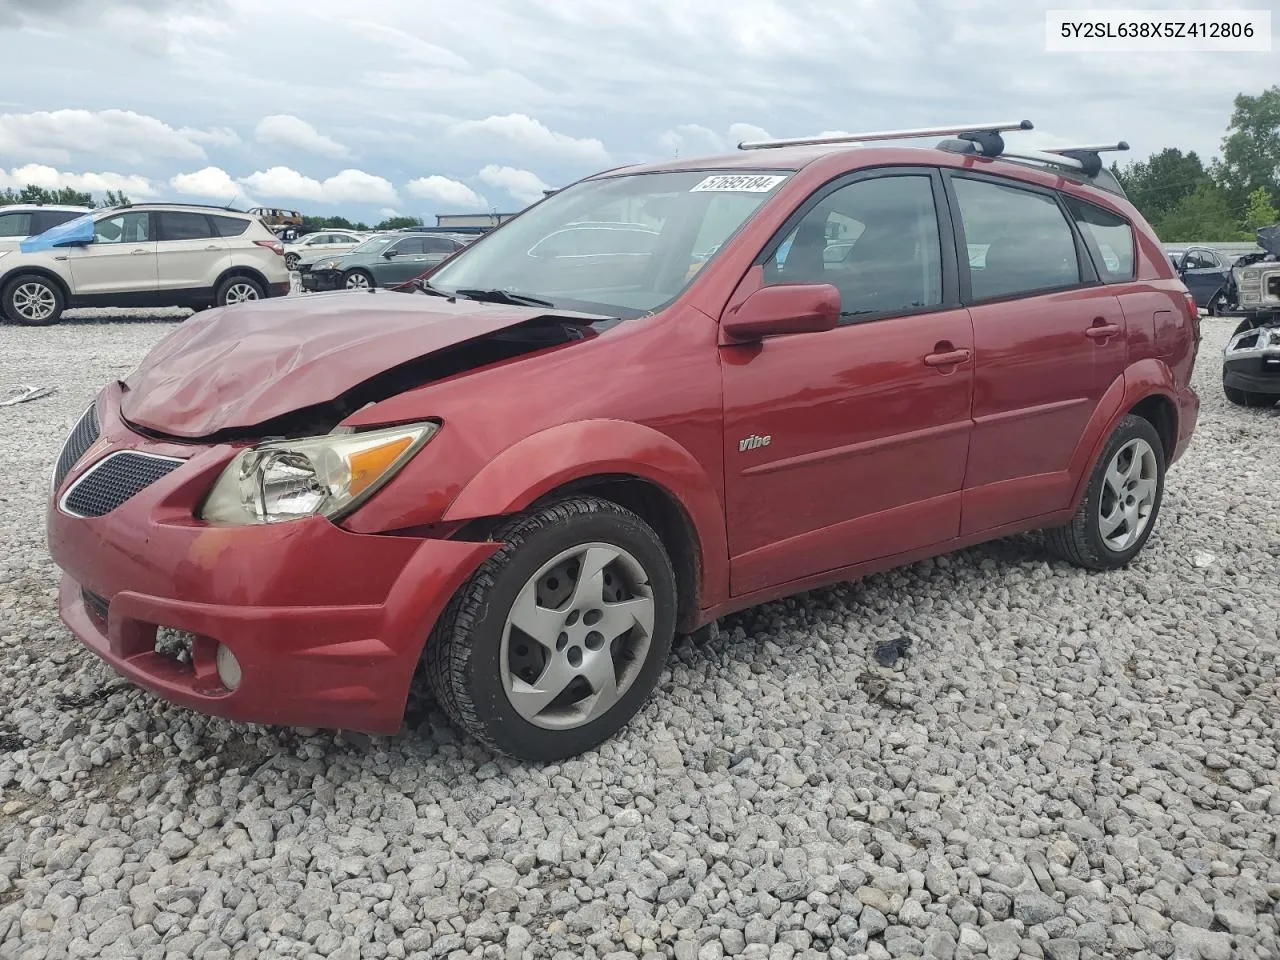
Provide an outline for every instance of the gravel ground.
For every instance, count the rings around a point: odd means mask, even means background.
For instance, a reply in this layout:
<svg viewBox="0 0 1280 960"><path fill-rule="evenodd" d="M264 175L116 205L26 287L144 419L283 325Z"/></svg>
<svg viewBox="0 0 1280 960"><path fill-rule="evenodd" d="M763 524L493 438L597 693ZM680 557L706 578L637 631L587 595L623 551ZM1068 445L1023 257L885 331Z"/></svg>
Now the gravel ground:
<svg viewBox="0 0 1280 960"><path fill-rule="evenodd" d="M390 739L252 727L196 716L121 684L59 625L43 529L47 477L64 433L103 381L125 374L171 323L77 321L44 330L0 326L1 390L18 383L57 383L56 395L0 413L0 958L461 957L887 958L1280 958L1280 745L1277 612L1280 607L1280 412L1228 408L1218 387L1220 351L1233 322L1207 320L1197 383L1205 404L1195 445L1172 475L1157 532L1143 556L1126 572L1094 576L1045 559L1032 536L1008 540L728 618L717 644L679 646L658 694L621 736L579 760L540 768L496 758L458 737L427 703L413 706L406 734ZM876 668L870 646L906 634L916 639L900 670Z"/></svg>

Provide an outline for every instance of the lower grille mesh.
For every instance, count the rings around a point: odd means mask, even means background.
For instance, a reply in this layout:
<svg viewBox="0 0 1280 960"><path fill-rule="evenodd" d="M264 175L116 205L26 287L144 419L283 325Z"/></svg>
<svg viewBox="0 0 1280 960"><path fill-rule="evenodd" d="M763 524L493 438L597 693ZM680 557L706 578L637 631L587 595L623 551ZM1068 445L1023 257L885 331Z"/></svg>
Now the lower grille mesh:
<svg viewBox="0 0 1280 960"><path fill-rule="evenodd" d="M59 489L70 471L99 436L100 428L96 413L96 401L85 412L72 429L66 440L56 463L54 479L54 490Z"/></svg>
<svg viewBox="0 0 1280 960"><path fill-rule="evenodd" d="M159 480L181 465L184 461L127 451L122 451L109 456L99 462L80 477L65 496L62 506L66 512L82 517L100 517L120 506L142 490Z"/></svg>

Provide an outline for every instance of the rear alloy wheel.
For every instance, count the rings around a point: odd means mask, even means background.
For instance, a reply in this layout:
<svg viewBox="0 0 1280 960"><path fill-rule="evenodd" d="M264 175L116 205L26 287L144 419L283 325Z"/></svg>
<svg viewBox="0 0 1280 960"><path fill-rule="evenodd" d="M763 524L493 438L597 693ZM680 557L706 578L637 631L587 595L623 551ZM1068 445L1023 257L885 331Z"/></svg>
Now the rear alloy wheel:
<svg viewBox="0 0 1280 960"><path fill-rule="evenodd" d="M293 271L297 270L300 259L299 255L295 253L290 253L285 255L285 264L288 270Z"/></svg>
<svg viewBox="0 0 1280 960"><path fill-rule="evenodd" d="M1095 570L1117 569L1129 563L1145 544L1157 519L1162 500L1165 470L1163 445L1154 427L1145 419L1130 414L1122 419L1109 440L1091 475L1085 495L1073 519L1065 526L1046 532L1046 543L1051 550L1075 565Z"/></svg>
<svg viewBox="0 0 1280 960"><path fill-rule="evenodd" d="M15 323L26 325L48 325L58 322L64 309L64 298L58 286L47 278L35 275L25 275L16 278L6 286L3 295L3 308L0 312L6 315Z"/></svg>
<svg viewBox="0 0 1280 960"><path fill-rule="evenodd" d="M343 279L343 285L345 289L352 290L366 290L372 287L373 283L372 278L369 274L361 270L353 270L345 275Z"/></svg>
<svg viewBox="0 0 1280 960"><path fill-rule="evenodd" d="M456 724L492 748L525 760L550 761L582 753L614 734L636 713L656 684L671 645L675 626L676 588L672 565L658 536L640 517L609 501L580 497L553 504L520 518L492 536L503 545L456 594L429 639L424 656L428 681L436 700Z"/></svg>
<svg viewBox="0 0 1280 960"><path fill-rule="evenodd" d="M227 306L264 299L264 290L256 281L246 277L238 276L226 279L219 286L215 296L215 301L218 306Z"/></svg>

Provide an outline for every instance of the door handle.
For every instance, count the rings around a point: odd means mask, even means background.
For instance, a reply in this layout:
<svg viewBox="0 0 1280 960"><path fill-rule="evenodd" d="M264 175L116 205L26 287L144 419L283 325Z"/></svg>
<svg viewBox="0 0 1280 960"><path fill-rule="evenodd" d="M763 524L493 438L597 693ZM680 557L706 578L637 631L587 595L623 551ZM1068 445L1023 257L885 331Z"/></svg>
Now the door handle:
<svg viewBox="0 0 1280 960"><path fill-rule="evenodd" d="M1085 335L1096 341L1100 341L1108 339L1117 335L1121 332L1120 326L1112 323L1101 322L1097 321L1085 331Z"/></svg>
<svg viewBox="0 0 1280 960"><path fill-rule="evenodd" d="M151 251L144 249L136 249L131 251L131 255L145 255L150 253Z"/></svg>
<svg viewBox="0 0 1280 960"><path fill-rule="evenodd" d="M925 356L922 361L928 366L936 368L940 367L951 366L965 362L970 358L972 352L968 349L956 349L951 351L931 353Z"/></svg>
<svg viewBox="0 0 1280 960"><path fill-rule="evenodd" d="M209 245L204 249L207 251L216 251L222 249L217 245Z"/></svg>

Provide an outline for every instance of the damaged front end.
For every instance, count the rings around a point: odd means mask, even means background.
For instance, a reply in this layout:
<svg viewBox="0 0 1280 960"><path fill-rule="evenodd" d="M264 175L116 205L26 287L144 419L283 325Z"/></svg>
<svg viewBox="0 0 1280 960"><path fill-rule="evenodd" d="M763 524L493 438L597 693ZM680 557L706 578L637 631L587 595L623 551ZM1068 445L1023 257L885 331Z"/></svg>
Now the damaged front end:
<svg viewBox="0 0 1280 960"><path fill-rule="evenodd" d="M1250 316L1250 326L1261 326L1280 315L1280 225L1257 230L1257 242L1264 252L1243 257L1232 270L1232 278L1236 302L1241 310Z"/></svg>
<svg viewBox="0 0 1280 960"><path fill-rule="evenodd" d="M1266 254L1250 256L1248 263L1232 270L1239 304L1246 315L1228 342L1224 354L1223 380L1224 392L1231 403L1249 407L1267 407L1280 400L1280 225L1258 230L1258 242Z"/></svg>

